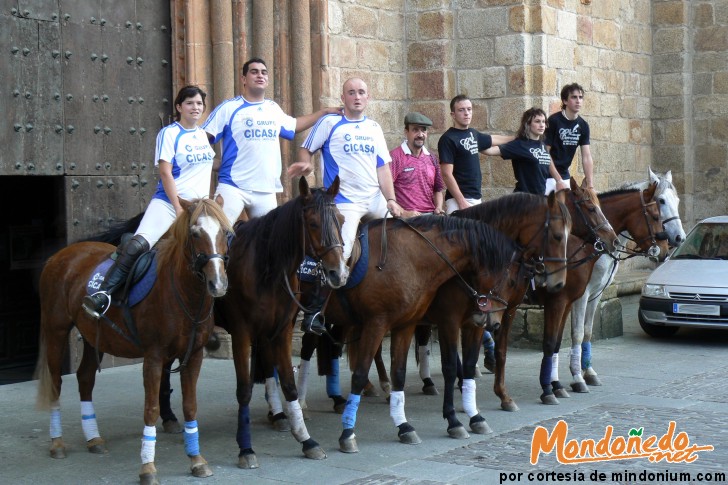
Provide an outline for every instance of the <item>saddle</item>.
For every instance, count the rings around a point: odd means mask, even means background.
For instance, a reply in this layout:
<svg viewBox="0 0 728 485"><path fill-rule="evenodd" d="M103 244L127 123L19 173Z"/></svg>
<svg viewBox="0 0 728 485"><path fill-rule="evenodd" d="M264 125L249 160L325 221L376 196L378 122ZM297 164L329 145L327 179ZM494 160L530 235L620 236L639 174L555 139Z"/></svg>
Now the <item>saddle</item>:
<svg viewBox="0 0 728 485"><path fill-rule="evenodd" d="M130 272L124 285L112 293L112 305L119 306L126 304L131 308L143 300L150 292L156 280L157 272L157 252L155 248L139 256ZM103 282L106 274L113 263L112 254L98 265L93 271L86 287L87 294L92 294L99 290L101 282Z"/></svg>

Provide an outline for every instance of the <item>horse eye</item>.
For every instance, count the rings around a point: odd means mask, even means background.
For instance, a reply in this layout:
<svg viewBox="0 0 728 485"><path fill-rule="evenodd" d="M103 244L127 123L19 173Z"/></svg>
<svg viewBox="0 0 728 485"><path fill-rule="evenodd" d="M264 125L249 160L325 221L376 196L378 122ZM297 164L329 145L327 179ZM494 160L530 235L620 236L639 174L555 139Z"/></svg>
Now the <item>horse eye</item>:
<svg viewBox="0 0 728 485"><path fill-rule="evenodd" d="M664 198L660 198L659 200L660 204L664 204L663 205L666 203Z"/></svg>

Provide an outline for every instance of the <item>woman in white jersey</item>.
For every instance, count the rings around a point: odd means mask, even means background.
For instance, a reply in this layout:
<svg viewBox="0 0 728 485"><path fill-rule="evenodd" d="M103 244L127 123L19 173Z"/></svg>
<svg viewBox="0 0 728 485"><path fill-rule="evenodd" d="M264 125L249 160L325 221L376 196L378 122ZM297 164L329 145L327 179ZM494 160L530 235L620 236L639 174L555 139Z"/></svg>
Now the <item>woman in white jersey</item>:
<svg viewBox="0 0 728 485"><path fill-rule="evenodd" d="M83 307L92 316L97 318L107 310L110 305L112 293L124 283L129 272L140 255L149 250L165 233L183 210L179 202L178 197L188 200L209 196L214 151L209 144L206 133L196 125L205 109L206 93L196 86L186 86L181 88L175 100L176 121L159 132L156 143L155 164L158 168L160 177L156 191L146 210L138 229L132 238L125 244L117 248L116 260L107 273L98 292L84 298Z"/></svg>

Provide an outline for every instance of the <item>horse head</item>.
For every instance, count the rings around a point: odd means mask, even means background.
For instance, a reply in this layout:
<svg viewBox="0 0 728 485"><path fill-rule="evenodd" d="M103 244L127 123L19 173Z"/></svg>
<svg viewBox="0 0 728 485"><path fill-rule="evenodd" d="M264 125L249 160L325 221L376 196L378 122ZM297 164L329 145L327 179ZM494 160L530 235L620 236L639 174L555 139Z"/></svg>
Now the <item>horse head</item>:
<svg viewBox="0 0 728 485"><path fill-rule="evenodd" d="M653 260L663 261L667 256L669 250L668 237L662 230L662 221L659 207L655 197L657 187L658 183L651 183L646 189L641 192L642 197L641 199L644 216L649 234L643 237L639 237L630 231L635 238L638 246Z"/></svg>
<svg viewBox="0 0 728 485"><path fill-rule="evenodd" d="M189 221L187 225L188 231L186 235L187 246L191 257L193 270L206 284L207 292L213 297L223 297L227 291L228 283L226 268L228 257L228 235L233 231L222 209L224 201L222 197L218 195L214 201L209 199L200 199L196 201L189 201L179 198L180 203L185 211L185 218Z"/></svg>
<svg viewBox="0 0 728 485"><path fill-rule="evenodd" d="M299 181L299 193L303 201L303 212L304 228L306 235L306 254L320 263L323 269L323 275L326 280L326 284L332 288L338 288L346 284L349 275L349 271L343 255L343 240L341 234L343 219L334 202L339 189L339 179L337 175L333 182L328 189L310 189L305 178L301 177Z"/></svg>
<svg viewBox="0 0 728 485"><path fill-rule="evenodd" d="M549 292L558 292L565 286L566 280L567 250L568 236L571 230L571 218L565 205L566 195L564 189L557 192L551 192L548 196L543 225L541 226L542 238L541 256L538 257L536 272L534 279L537 286L545 286Z"/></svg>
<svg viewBox="0 0 728 485"><path fill-rule="evenodd" d="M675 187L672 183L672 178L671 171L667 171L664 175L657 174L648 167L648 175L650 182L657 185L655 192L654 199L658 204L663 227L667 235L670 246L679 246L685 240L686 236L679 214L679 204L680 200Z"/></svg>
<svg viewBox="0 0 728 485"><path fill-rule="evenodd" d="M571 230L572 234L592 244L599 250L610 252L614 251L618 243L617 235L601 210L597 194L591 189L586 186L586 178L579 187L574 178L570 178L571 191L566 203L571 215L573 225Z"/></svg>

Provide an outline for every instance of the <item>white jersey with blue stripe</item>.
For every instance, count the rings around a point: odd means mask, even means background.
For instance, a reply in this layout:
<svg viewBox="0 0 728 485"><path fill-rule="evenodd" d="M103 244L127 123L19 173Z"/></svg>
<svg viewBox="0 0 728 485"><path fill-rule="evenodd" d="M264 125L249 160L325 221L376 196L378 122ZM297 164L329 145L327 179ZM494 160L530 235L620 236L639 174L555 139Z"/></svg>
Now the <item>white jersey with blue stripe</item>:
<svg viewBox="0 0 728 485"><path fill-rule="evenodd" d="M348 120L344 115L332 114L323 117L318 121L302 146L313 153L321 148L322 154L321 160L323 173L324 186L328 188L338 174L340 178L340 189L336 199L336 203L345 203L368 204L380 191L377 175L377 168L389 163L391 159L381 127L378 123L365 117L360 120Z"/></svg>
<svg viewBox="0 0 728 485"><path fill-rule="evenodd" d="M160 160L172 163L172 173L179 196L187 200L199 198L209 195L210 189L212 165L215 154L208 141L206 133L198 126L188 131L177 122L163 128L157 135L155 158L155 166L159 165ZM157 198L171 203L160 180L153 198Z"/></svg>
<svg viewBox="0 0 728 485"><path fill-rule="evenodd" d="M258 102L251 102L239 96L223 102L213 111L202 127L208 133L215 138L213 142L223 141L222 161L217 181L242 189L269 193L282 191L281 178L282 167L279 137L291 140L295 136L296 119L284 113L278 104L268 99Z"/></svg>

